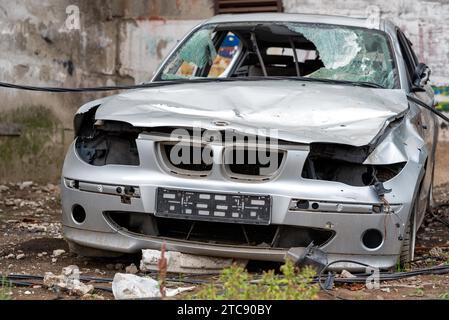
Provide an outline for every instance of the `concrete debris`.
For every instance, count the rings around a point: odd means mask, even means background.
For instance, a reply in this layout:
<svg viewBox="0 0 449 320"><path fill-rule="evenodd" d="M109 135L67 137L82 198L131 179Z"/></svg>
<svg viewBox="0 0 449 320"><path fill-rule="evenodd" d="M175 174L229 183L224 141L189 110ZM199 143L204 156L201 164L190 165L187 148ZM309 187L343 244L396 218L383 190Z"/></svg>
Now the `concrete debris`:
<svg viewBox="0 0 449 320"><path fill-rule="evenodd" d="M115 270L119 271L123 270L125 266L123 265L125 264L118 263L116 264L115 265Z"/></svg>
<svg viewBox="0 0 449 320"><path fill-rule="evenodd" d="M68 291L69 293L74 295L83 296L90 293L94 291L94 287L91 285L86 285L80 281L80 276L79 267L72 265L62 269L62 273L59 275L55 275L50 272L45 273L44 280L44 285L49 288L56 288Z"/></svg>
<svg viewBox="0 0 449 320"><path fill-rule="evenodd" d="M53 257L58 257L64 254L66 251L62 249L56 249L58 250L54 250L53 253Z"/></svg>
<svg viewBox="0 0 449 320"><path fill-rule="evenodd" d="M229 267L235 263L244 267L247 263L247 260L238 260L230 258L224 258L200 256L193 255L172 251L168 251L164 254L167 260L167 272L174 273L191 273L195 274L210 273L215 273L219 274L223 268ZM142 259L140 263L140 270L144 272L153 271L158 271L158 264L161 254L162 253L158 250L143 249L142 252Z"/></svg>
<svg viewBox="0 0 449 320"><path fill-rule="evenodd" d="M113 281L112 286L113 293L116 300L143 299L161 298L158 281L148 277L140 277L135 275L129 274L125 274L117 273L114 277ZM193 290L196 287L184 287L186 288L168 289L166 291L167 297L171 297L175 296L180 293Z"/></svg>
<svg viewBox="0 0 449 320"><path fill-rule="evenodd" d="M0 185L0 193L5 192L7 192L9 189L10 188L4 185Z"/></svg>
<svg viewBox="0 0 449 320"><path fill-rule="evenodd" d="M25 258L25 254L21 253L23 254L18 254L16 257L17 260L20 260Z"/></svg>
<svg viewBox="0 0 449 320"><path fill-rule="evenodd" d="M158 282L150 278L144 278L133 275L117 273L114 277L112 288L115 299L119 300L128 299L147 298L151 298L160 297L159 286Z"/></svg>
<svg viewBox="0 0 449 320"><path fill-rule="evenodd" d="M132 264L130 265L125 268L125 272L128 274L136 274L138 273L138 269L136 265L134 264Z"/></svg>
<svg viewBox="0 0 449 320"><path fill-rule="evenodd" d="M356 276L351 273L350 272L346 270L342 270L341 275L342 278L355 278Z"/></svg>
<svg viewBox="0 0 449 320"><path fill-rule="evenodd" d="M34 184L33 181L26 181L22 183L19 186L20 190L24 190L23 189L31 187Z"/></svg>
<svg viewBox="0 0 449 320"><path fill-rule="evenodd" d="M446 255L442 249L443 248L438 247L434 247L429 251L429 255L432 257L439 258L446 258Z"/></svg>

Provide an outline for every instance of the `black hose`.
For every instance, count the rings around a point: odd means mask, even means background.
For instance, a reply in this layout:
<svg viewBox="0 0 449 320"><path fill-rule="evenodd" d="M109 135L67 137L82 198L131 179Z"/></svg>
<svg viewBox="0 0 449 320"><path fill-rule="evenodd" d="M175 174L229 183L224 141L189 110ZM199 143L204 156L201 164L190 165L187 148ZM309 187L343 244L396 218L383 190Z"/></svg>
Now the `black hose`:
<svg viewBox="0 0 449 320"><path fill-rule="evenodd" d="M164 85L177 84L180 82L168 81L162 82L156 82L146 83L138 85L126 85L106 86L98 87L76 88L69 88L47 87L42 87L23 85L18 85L4 82L0 82L0 87L20 90L31 91L43 92L62 93L70 93L93 92L98 92L109 91L124 90L137 89L157 87Z"/></svg>
<svg viewBox="0 0 449 320"><path fill-rule="evenodd" d="M449 122L449 118L446 116L441 112L433 107L428 105L419 99L410 95L407 95L407 98L411 101L428 110L432 112L447 122Z"/></svg>

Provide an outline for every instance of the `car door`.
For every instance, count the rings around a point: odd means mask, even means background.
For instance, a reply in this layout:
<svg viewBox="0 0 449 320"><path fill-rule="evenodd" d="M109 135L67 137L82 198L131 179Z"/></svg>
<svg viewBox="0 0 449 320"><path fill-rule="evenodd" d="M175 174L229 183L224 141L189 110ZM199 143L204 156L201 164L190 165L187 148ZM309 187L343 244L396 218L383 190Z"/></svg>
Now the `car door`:
<svg viewBox="0 0 449 320"><path fill-rule="evenodd" d="M420 115L417 120L417 126L418 130L425 140L428 155L426 167L426 172L422 184L419 196L420 200L416 220L418 226L422 223L429 201L429 197L433 180L433 176L435 156L435 151L437 140L438 126L435 114L428 110L418 106L420 111ZM412 90L413 86L412 82L416 67L419 62L417 57L412 47L412 43L407 38L401 30L397 29L401 50L406 64L409 86L410 90L409 94L431 106L435 104L433 91L429 83L424 86L424 91L416 91Z"/></svg>

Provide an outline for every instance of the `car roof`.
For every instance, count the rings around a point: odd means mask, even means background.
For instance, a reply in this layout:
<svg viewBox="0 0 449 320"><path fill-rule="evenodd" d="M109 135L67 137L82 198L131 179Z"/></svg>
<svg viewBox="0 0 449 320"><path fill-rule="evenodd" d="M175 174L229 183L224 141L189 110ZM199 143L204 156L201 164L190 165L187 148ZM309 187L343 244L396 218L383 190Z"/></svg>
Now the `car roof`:
<svg viewBox="0 0 449 320"><path fill-rule="evenodd" d="M343 16L329 15L304 14L290 13L251 13L249 14L224 14L215 16L204 22L206 24L241 22L292 22L315 23L349 26L358 27L368 27L369 21L367 17L359 17L361 18ZM379 19L379 25L370 25L371 30L372 29L384 30L384 24L393 24L387 20Z"/></svg>

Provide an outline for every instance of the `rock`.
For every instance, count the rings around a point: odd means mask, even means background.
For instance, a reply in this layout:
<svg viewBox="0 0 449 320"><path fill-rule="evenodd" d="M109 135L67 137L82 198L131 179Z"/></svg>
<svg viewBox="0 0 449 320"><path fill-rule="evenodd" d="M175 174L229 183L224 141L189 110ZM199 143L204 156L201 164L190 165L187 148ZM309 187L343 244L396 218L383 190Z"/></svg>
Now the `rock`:
<svg viewBox="0 0 449 320"><path fill-rule="evenodd" d="M136 274L138 273L138 269L136 265L134 264L132 264L130 265L125 268L125 272L128 274Z"/></svg>
<svg viewBox="0 0 449 320"><path fill-rule="evenodd" d="M23 189L31 187L33 185L33 181L26 181L22 183L19 186L20 190L24 190Z"/></svg>
<svg viewBox="0 0 449 320"><path fill-rule="evenodd" d="M124 264L118 263L116 264L115 265L115 270L119 271L124 269Z"/></svg>
<svg viewBox="0 0 449 320"><path fill-rule="evenodd" d="M67 277L72 276L79 278L80 273L79 270L78 266L74 265L69 265L71 266L65 267L62 270L62 274Z"/></svg>
<svg viewBox="0 0 449 320"><path fill-rule="evenodd" d="M198 274L205 273L215 273L219 274L222 270L222 269L230 266L236 264L243 266L247 265L247 260L237 260L230 258L223 258L200 256L193 255L172 251L168 251L164 254L167 260L167 271L171 273L194 273ZM142 251L142 259L140 263L140 270L144 272L151 271L158 271L158 262L162 253L157 250L146 250L146 249Z"/></svg>
<svg viewBox="0 0 449 320"><path fill-rule="evenodd" d="M21 253L23 254L18 254L16 257L17 260L20 260L25 258L25 254Z"/></svg>
<svg viewBox="0 0 449 320"><path fill-rule="evenodd" d="M446 258L446 256L442 249L443 248L437 247L433 247L429 252L430 256L437 258Z"/></svg>
<svg viewBox="0 0 449 320"><path fill-rule="evenodd" d="M45 273L43 284L49 288L56 288L65 290L69 291L70 294L74 294L79 296L83 296L90 293L94 291L94 287L91 285L86 285L80 281L80 276L79 267L72 265L62 269L62 273L59 275L55 275L50 272Z"/></svg>
<svg viewBox="0 0 449 320"><path fill-rule="evenodd" d="M25 291L24 294L27 295L31 295L32 294L31 291Z"/></svg>
<svg viewBox="0 0 449 320"><path fill-rule="evenodd" d="M10 254L5 257L7 259L14 259L17 257L13 254Z"/></svg>
<svg viewBox="0 0 449 320"><path fill-rule="evenodd" d="M4 185L0 185L0 193L5 192L7 192L9 189L10 188Z"/></svg>
<svg viewBox="0 0 449 320"><path fill-rule="evenodd" d="M342 270L341 275L342 278L355 278L356 276L351 273L350 272L346 270Z"/></svg>
<svg viewBox="0 0 449 320"><path fill-rule="evenodd" d="M53 253L53 257L58 257L64 254L66 251L62 249L56 249L58 250L54 250Z"/></svg>
<svg viewBox="0 0 449 320"><path fill-rule="evenodd" d="M112 264L107 264L106 267L108 270L114 270L115 266Z"/></svg>
<svg viewBox="0 0 449 320"><path fill-rule="evenodd" d="M387 293L390 293L390 288L386 287L388 288L381 288L380 290Z"/></svg>
<svg viewBox="0 0 449 320"><path fill-rule="evenodd" d="M57 261L57 258L52 258L51 262L54 263L58 262Z"/></svg>

